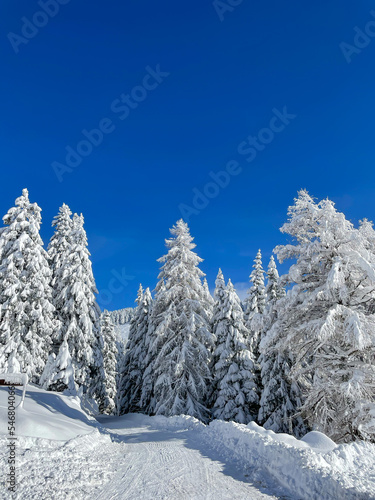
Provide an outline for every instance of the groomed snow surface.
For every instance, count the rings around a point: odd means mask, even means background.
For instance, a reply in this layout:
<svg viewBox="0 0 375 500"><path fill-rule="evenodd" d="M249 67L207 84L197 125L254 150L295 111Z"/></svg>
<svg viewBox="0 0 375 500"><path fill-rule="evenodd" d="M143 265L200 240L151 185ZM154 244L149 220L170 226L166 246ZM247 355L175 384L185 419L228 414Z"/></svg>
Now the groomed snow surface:
<svg viewBox="0 0 375 500"><path fill-rule="evenodd" d="M229 422L215 421L206 426L194 418L183 416L167 418L132 414L119 417L99 417L99 422L83 411L77 399L50 392L49 393L29 384L24 407L16 409L17 453L17 499L106 499L149 499L204 500L269 499L375 499L375 445L360 443L337 445L321 433L311 432L300 441L288 435L267 431L253 423L247 426ZM0 388L0 464L1 470L0 499L11 499L5 483L8 468L7 409L7 388Z"/></svg>

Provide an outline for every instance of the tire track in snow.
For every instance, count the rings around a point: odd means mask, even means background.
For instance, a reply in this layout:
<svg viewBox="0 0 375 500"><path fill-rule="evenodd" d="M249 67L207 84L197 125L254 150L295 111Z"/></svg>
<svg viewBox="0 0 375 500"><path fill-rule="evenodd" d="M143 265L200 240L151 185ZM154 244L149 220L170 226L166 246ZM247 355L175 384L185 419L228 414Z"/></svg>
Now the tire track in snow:
<svg viewBox="0 0 375 500"><path fill-rule="evenodd" d="M176 500L255 500L277 498L262 493L251 484L237 480L223 472L224 465L202 455L197 447L188 443L195 434L195 431L165 431L152 429L145 427L136 427L133 416L128 423L134 427L120 428L126 421L126 416L118 422L118 427L107 430L116 434L118 438L123 435L126 452L123 460L132 464L132 469L127 466L119 467L120 470L99 496L97 500L113 500L117 499L136 500ZM135 468L138 472L136 477L132 474Z"/></svg>

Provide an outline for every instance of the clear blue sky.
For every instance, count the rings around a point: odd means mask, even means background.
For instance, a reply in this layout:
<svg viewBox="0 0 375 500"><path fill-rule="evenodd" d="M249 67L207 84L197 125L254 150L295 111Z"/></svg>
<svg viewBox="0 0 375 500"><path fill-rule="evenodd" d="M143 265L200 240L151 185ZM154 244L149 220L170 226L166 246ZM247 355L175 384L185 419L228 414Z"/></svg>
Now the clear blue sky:
<svg viewBox="0 0 375 500"><path fill-rule="evenodd" d="M278 230L298 189L305 188L318 199L329 196L352 221L365 217L375 220L375 152L374 148L375 86L375 39L365 40L348 63L340 47L341 42L353 44L356 26L363 29L374 18L370 13L374 2L341 0L297 1L227 1L238 4L219 15L212 1L192 0L188 2L139 0L135 2L66 0L54 17L35 15L42 7L34 0L3 0L0 6L1 107L0 154L1 168L0 211L3 216L25 186L43 210L42 239L47 243L52 233L51 220L63 202L84 215L98 290L114 292L100 304L112 309L133 305L139 282L154 289L159 266L156 259L165 253L164 240L175 221L181 217L180 203L192 206L194 188L202 191L211 179L209 173L225 169L229 161L237 161L239 172L199 214L192 215L189 221L211 288L219 266L234 283L246 283L258 247L262 248L266 265L274 246L285 241ZM51 165L54 161L65 163L66 145L75 148L84 138L82 130L93 130L104 119L107 129L113 129L72 172L65 172L60 183ZM250 163L237 149L250 136L257 136L264 127L268 127L276 109L281 112L285 106L296 117L271 139L267 131L261 136L268 142ZM154 89L156 80L146 79L147 91L139 88L148 72L147 67L156 70L158 64L161 72L169 74ZM139 102L131 101L129 113L119 103L122 94L135 95ZM124 271L131 279L123 287L115 277ZM24 28L25 18L45 26ZM9 32L22 37L22 29L29 38L9 38Z"/></svg>

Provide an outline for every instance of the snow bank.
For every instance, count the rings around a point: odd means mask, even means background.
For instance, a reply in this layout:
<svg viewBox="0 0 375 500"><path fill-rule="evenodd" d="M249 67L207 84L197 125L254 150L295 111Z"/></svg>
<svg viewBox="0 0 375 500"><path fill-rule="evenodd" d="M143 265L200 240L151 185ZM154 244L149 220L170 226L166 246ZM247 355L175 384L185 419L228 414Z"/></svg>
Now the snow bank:
<svg viewBox="0 0 375 500"><path fill-rule="evenodd" d="M21 500L68 500L84 500L88 498L98 498L98 491L106 492L116 471L117 462L124 454L123 448L113 443L109 435L103 435L95 428L91 433L76 437L66 442L28 437L19 437L17 441L17 478L16 499ZM8 454L6 436L0 436L0 463L5 471L0 479L0 499L7 500L11 498L10 494L5 483Z"/></svg>
<svg viewBox="0 0 375 500"><path fill-rule="evenodd" d="M184 415L170 417L158 416L150 417L150 423L154 429L155 428L166 430L174 431L197 430L197 431L202 430L206 427L201 421L193 417Z"/></svg>
<svg viewBox="0 0 375 500"><path fill-rule="evenodd" d="M54 440L62 441L66 441L81 435L87 434L92 432L94 427L98 425L95 419L89 416L82 410L78 399L73 397L65 396L60 393L51 392L47 392L33 385L28 385L24 404L24 408L16 408L16 435ZM8 392L7 388L0 388L0 435L7 435L8 431L7 418L7 413L8 401L7 403ZM17 389L17 401L20 397L21 391Z"/></svg>
<svg viewBox="0 0 375 500"><path fill-rule="evenodd" d="M287 434L276 434L252 423L247 426L230 422L217 421L209 424L202 434L207 445L219 452L224 459L235 460L241 468L250 469L252 476L262 482L269 482L270 475L278 484L295 497L308 500L335 499L375 499L375 446L368 443L357 443L337 445L326 436L318 432L309 433L301 441Z"/></svg>

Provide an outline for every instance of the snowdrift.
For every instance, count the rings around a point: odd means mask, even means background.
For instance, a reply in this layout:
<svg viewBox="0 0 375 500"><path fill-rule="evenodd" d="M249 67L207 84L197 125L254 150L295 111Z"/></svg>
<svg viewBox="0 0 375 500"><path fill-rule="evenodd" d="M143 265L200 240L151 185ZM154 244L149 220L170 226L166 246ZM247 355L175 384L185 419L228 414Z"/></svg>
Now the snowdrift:
<svg viewBox="0 0 375 500"><path fill-rule="evenodd" d="M252 470L259 480L266 480L271 476L281 485L293 495L305 499L375 499L375 446L367 443L356 443L341 445L337 445L326 436L318 432L312 432L308 434L301 440L285 434L276 434L271 431L267 431L252 422L247 426L230 422L214 421L207 428L203 434L206 442L216 449L224 456L236 459L239 465Z"/></svg>
<svg viewBox="0 0 375 500"><path fill-rule="evenodd" d="M65 396L59 393L49 392L43 390L29 383L27 390L23 408L17 408L16 413L16 435L26 437L40 438L53 440L64 441L74 438L80 435L91 433L98 424L95 419L86 414L81 408L79 399L72 397ZM7 435L8 422L7 415L7 403L8 389L5 387L0 387L0 435ZM17 399L16 405L21 397L21 390L16 389Z"/></svg>

